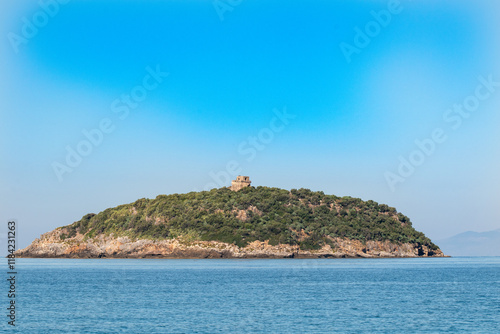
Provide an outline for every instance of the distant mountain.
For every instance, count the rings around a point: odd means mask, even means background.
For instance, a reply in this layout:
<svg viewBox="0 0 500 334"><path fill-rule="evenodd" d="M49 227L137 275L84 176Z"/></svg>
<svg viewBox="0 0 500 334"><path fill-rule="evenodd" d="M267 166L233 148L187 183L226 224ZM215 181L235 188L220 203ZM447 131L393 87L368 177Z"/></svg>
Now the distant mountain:
<svg viewBox="0 0 500 334"><path fill-rule="evenodd" d="M452 237L437 241L442 251L446 254L452 256L500 256L500 229L486 232L476 232L470 231L459 234Z"/></svg>

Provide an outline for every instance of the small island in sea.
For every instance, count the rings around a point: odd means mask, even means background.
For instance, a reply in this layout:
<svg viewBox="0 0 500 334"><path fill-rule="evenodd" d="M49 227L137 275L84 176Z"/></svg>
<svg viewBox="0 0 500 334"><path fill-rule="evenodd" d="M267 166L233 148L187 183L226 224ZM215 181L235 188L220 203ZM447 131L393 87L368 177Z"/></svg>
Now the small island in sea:
<svg viewBox="0 0 500 334"><path fill-rule="evenodd" d="M248 176L239 176L232 183L231 187L183 194L160 195L153 199L140 199L134 202L107 209L97 214L89 213L78 221L44 234L27 247L16 252L17 257L50 258L293 258L360 257L369 258L392 257L444 257L443 252L422 233L414 229L409 218L387 205L350 197L339 197L305 189L287 190L260 186L252 187Z"/></svg>

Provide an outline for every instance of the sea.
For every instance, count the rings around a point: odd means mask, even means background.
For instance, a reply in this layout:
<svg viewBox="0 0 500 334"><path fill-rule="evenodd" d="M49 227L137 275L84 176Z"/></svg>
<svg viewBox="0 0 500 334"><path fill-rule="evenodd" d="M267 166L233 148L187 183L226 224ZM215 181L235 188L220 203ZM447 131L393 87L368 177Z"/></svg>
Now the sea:
<svg viewBox="0 0 500 334"><path fill-rule="evenodd" d="M448 258L374 259L202 259L198 260L156 259L16 259L15 290L15 326L9 325L9 304L8 291L11 287L5 261L0 295L2 313L0 331L6 333L314 333L500 333L500 257L454 257Z"/></svg>

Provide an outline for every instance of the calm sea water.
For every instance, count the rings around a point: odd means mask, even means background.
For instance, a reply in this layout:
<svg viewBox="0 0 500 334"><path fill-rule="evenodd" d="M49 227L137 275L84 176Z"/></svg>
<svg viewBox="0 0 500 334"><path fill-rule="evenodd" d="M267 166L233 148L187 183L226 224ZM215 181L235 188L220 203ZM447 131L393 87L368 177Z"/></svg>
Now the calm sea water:
<svg viewBox="0 0 500 334"><path fill-rule="evenodd" d="M125 260L18 259L17 329L13 332L6 320L7 284L5 280L1 299L3 312L1 330L5 332L34 333L304 333L500 333L500 257L484 258L409 259L233 260Z"/></svg>

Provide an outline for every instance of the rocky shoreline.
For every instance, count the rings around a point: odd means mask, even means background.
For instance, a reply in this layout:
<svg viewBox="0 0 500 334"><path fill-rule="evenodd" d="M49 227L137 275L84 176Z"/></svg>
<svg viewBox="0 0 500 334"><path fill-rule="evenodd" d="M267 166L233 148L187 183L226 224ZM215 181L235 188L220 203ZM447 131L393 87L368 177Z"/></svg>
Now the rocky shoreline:
<svg viewBox="0 0 500 334"><path fill-rule="evenodd" d="M332 246L327 245L317 250L302 250L298 246L285 244L271 245L266 241L255 241L243 247L217 241L189 241L179 238L166 240L132 239L128 237L119 237L100 235L93 238L86 238L80 234L68 239L61 240L62 229L57 229L42 235L27 247L16 252L16 257L25 258L169 258L174 259L193 258L197 259L210 258L364 258L388 258L445 257L441 250L431 250L427 246L407 243L403 244L397 244L386 241L369 241L364 244L357 240L344 239L338 238L332 239Z"/></svg>

